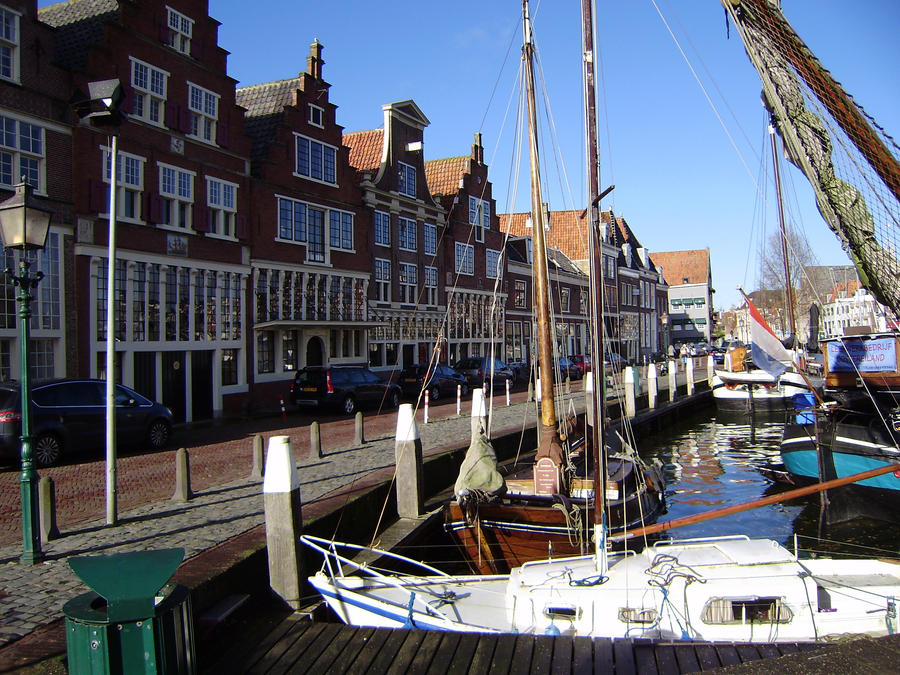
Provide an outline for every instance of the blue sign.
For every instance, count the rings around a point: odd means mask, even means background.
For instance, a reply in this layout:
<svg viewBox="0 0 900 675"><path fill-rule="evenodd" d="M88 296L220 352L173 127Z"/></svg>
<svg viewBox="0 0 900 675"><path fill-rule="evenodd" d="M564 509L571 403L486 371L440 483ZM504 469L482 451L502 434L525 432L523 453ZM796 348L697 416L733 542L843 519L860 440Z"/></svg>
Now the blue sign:
<svg viewBox="0 0 900 675"><path fill-rule="evenodd" d="M827 342L827 372L864 373L889 372L897 370L896 342L893 337L865 340L859 339Z"/></svg>

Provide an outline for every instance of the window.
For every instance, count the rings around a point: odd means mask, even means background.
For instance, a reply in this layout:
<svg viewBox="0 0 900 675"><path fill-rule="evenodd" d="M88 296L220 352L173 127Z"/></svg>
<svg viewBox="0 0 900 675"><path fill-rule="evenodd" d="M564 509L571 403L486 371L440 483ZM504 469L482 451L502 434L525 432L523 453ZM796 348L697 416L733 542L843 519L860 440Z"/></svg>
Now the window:
<svg viewBox="0 0 900 675"><path fill-rule="evenodd" d="M417 267L415 264L400 263L400 276L399 280L400 286L400 302L411 303L416 303Z"/></svg>
<svg viewBox="0 0 900 675"><path fill-rule="evenodd" d="M207 177L207 187L208 191L207 200L209 208L209 233L230 237L235 237L236 199L237 185L232 183L213 178Z"/></svg>
<svg viewBox="0 0 900 675"><path fill-rule="evenodd" d="M378 245L389 246L391 241L390 234L390 217L387 213L376 211L375 214L375 243Z"/></svg>
<svg viewBox="0 0 900 675"><path fill-rule="evenodd" d="M588 301L588 293L584 290L580 290L579 295L579 310L582 315L587 315Z"/></svg>
<svg viewBox="0 0 900 675"><path fill-rule="evenodd" d="M458 242L455 245L455 270L457 274L474 275L474 246Z"/></svg>
<svg viewBox="0 0 900 675"><path fill-rule="evenodd" d="M430 267L426 266L424 272L424 278L425 294L424 301L426 305L437 305L438 289L438 273L436 267Z"/></svg>
<svg viewBox="0 0 900 675"><path fill-rule="evenodd" d="M120 152L117 157L116 176L116 205L117 217L134 220L141 220L142 209L143 177L144 158L129 154ZM111 174L111 153L105 147L103 151L104 171L104 182L109 186ZM107 213L109 202L107 187L107 196L104 205Z"/></svg>
<svg viewBox="0 0 900 675"><path fill-rule="evenodd" d="M320 128L324 127L324 109L319 106L310 103L308 106L309 111L309 115L308 119L309 123Z"/></svg>
<svg viewBox="0 0 900 675"><path fill-rule="evenodd" d="M527 308L527 285L525 280L515 280L514 285L514 306L517 308Z"/></svg>
<svg viewBox="0 0 900 675"><path fill-rule="evenodd" d="M283 198L278 198L279 225L278 234L278 239L300 242L306 242L306 205L300 202L294 200Z"/></svg>
<svg viewBox="0 0 900 675"><path fill-rule="evenodd" d="M389 260L375 258L375 277L377 289L377 297L379 301L391 302L391 265Z"/></svg>
<svg viewBox="0 0 900 675"><path fill-rule="evenodd" d="M398 162L398 191L402 194L412 197L416 197L416 172L415 167L402 162Z"/></svg>
<svg viewBox="0 0 900 675"><path fill-rule="evenodd" d="M783 603L781 597L748 597L744 598L710 598L704 607L701 616L701 621L708 624L749 624L758 623L762 624L789 623L794 619L791 609Z"/></svg>
<svg viewBox="0 0 900 675"><path fill-rule="evenodd" d="M133 109L131 116L156 125L162 126L167 92L167 83L168 73L136 59L132 59L132 71L131 80L133 92Z"/></svg>
<svg viewBox="0 0 900 675"><path fill-rule="evenodd" d="M43 192L44 188L42 180L44 155L44 129L40 126L10 117L0 115L0 185L12 187L19 183L22 177L39 192Z"/></svg>
<svg viewBox="0 0 900 675"><path fill-rule="evenodd" d="M325 262L325 214L324 210L311 207L307 209L308 227L307 262Z"/></svg>
<svg viewBox="0 0 900 675"><path fill-rule="evenodd" d="M167 6L168 45L182 53L187 54L191 54L191 44L193 20L171 8Z"/></svg>
<svg viewBox="0 0 900 675"><path fill-rule="evenodd" d="M353 250L353 213L334 210L329 210L329 244L332 249L336 249Z"/></svg>
<svg viewBox="0 0 900 675"><path fill-rule="evenodd" d="M215 139L215 133L218 110L219 95L189 82L188 87L189 91L190 129L187 135L212 144Z"/></svg>
<svg viewBox="0 0 900 675"><path fill-rule="evenodd" d="M486 201L469 195L469 222L475 229L475 240L478 242L484 242L484 232L490 228L490 204Z"/></svg>
<svg viewBox="0 0 900 675"><path fill-rule="evenodd" d="M693 302L696 306L701 307L705 305L705 299L703 298L694 298Z"/></svg>
<svg viewBox="0 0 900 675"><path fill-rule="evenodd" d="M0 7L0 78L18 82L19 76L19 14L5 7Z"/></svg>
<svg viewBox="0 0 900 675"><path fill-rule="evenodd" d="M500 262L501 260L499 251L491 249L486 249L486 278L495 279L501 276Z"/></svg>
<svg viewBox="0 0 900 675"><path fill-rule="evenodd" d="M234 349L222 349L221 375L222 385L232 385L237 384L238 376L237 360L238 354L238 350Z"/></svg>
<svg viewBox="0 0 900 675"><path fill-rule="evenodd" d="M257 373L275 373L274 356L274 331L260 331L257 337L256 345L257 347Z"/></svg>
<svg viewBox="0 0 900 675"><path fill-rule="evenodd" d="M304 136L296 135L296 159L295 174L302 177L336 186L336 161L337 151L335 147Z"/></svg>
<svg viewBox="0 0 900 675"><path fill-rule="evenodd" d="M427 223L424 226L424 253L427 255L436 255L436 225Z"/></svg>
<svg viewBox="0 0 900 675"><path fill-rule="evenodd" d="M160 224L187 230L192 228L193 185L194 173L189 171L166 165L160 164L160 189L161 205Z"/></svg>
<svg viewBox="0 0 900 675"><path fill-rule="evenodd" d="M561 288L560 291L560 303L562 312L570 312L570 288Z"/></svg>
<svg viewBox="0 0 900 675"><path fill-rule="evenodd" d="M416 230L416 221L409 218L399 217L399 236L398 240L399 248L403 250L417 251Z"/></svg>

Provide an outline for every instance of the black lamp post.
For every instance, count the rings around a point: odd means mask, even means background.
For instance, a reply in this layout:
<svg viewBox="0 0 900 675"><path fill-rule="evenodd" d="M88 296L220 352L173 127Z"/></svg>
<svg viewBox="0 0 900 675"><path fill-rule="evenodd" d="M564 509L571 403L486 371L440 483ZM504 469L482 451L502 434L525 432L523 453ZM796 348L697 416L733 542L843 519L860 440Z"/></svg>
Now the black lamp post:
<svg viewBox="0 0 900 675"><path fill-rule="evenodd" d="M668 322L669 317L667 313L663 312L660 318L663 328L665 344L665 359L669 359L669 345Z"/></svg>
<svg viewBox="0 0 900 675"><path fill-rule="evenodd" d="M30 263L27 258L27 251L44 249L52 211L40 205L32 193L34 189L23 180L15 189L15 194L0 204L0 232L5 248L20 249L19 272L17 276L10 267L4 271L18 289L16 300L19 306L21 373L21 472L20 481L22 516L23 552L19 561L26 564L33 564L43 559L38 521L37 488L38 475L34 468L30 422L29 347L32 292L43 277L43 272L29 273Z"/></svg>

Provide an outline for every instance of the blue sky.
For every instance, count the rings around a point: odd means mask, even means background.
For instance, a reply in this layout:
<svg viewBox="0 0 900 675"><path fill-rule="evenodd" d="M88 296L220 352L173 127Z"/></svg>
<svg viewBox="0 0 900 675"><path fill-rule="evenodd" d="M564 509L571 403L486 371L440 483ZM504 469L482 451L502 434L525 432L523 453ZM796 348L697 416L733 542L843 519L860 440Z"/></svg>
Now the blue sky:
<svg viewBox="0 0 900 675"><path fill-rule="evenodd" d="M710 247L716 310L738 303L737 284L756 289L756 253L762 219L766 228L778 227L774 211L763 218L757 213L756 185L767 119L760 102L760 83L733 29L729 38L719 0L656 0L657 5L680 40L728 128L725 132L650 0L596 3L602 78L598 74L602 188L614 182L616 190L601 204L626 218L645 247L655 252ZM338 104L338 122L350 131L381 127L384 103L413 99L432 123L425 131L425 159L468 154L475 132L481 131L498 210L528 210L527 167L520 168L523 180L515 192L510 187L514 115L507 112L519 65L521 42L520 0L393 0L383 3L355 0L310 3L291 0L209 0L210 14L221 22L219 44L229 51L228 71L242 86L292 77L305 68L309 44L316 38L324 45L324 78L331 83L331 102ZM900 134L900 39L900 3L895 0L782 0L785 15L822 63L889 133ZM533 0L531 5L540 64L558 140L542 137L544 150L563 157L569 188L565 188L558 160L549 158L544 168L545 198L553 209L582 208L585 203L579 0ZM821 264L844 264L848 261L817 212L804 177L791 166L783 178L797 208L787 207L794 224L807 234Z"/></svg>

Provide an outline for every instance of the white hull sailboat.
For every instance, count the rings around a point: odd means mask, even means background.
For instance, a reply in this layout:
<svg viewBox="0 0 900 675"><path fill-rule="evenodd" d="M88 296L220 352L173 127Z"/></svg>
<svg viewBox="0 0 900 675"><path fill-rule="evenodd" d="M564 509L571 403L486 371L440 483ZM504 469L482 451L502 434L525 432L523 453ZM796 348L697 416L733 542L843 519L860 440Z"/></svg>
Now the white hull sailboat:
<svg viewBox="0 0 900 675"><path fill-rule="evenodd" d="M789 371L776 378L764 370L754 369L734 372L716 369L711 386L717 410L737 412L753 409L763 411L781 411L791 409L794 395L810 393L810 387L798 372Z"/></svg>

